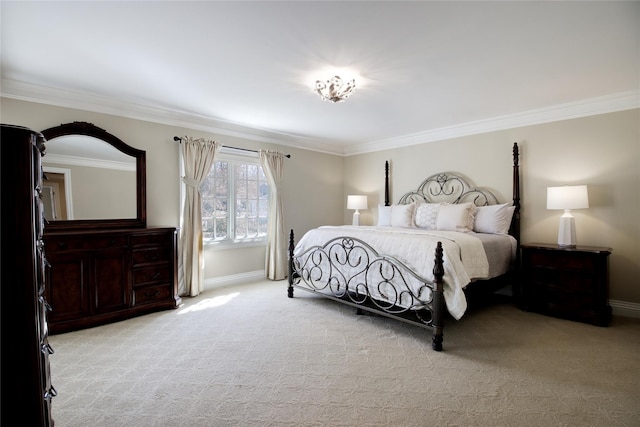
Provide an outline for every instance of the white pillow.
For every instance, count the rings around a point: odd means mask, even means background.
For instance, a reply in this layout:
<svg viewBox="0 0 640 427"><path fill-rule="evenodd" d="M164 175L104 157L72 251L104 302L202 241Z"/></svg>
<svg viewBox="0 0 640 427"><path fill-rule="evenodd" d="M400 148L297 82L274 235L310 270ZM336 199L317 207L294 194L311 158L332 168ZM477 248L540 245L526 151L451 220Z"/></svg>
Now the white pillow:
<svg viewBox="0 0 640 427"><path fill-rule="evenodd" d="M508 231L509 224L508 219L508 205L506 204L493 205L478 207L476 211L475 220L473 230L479 233L502 234L506 234L505 228Z"/></svg>
<svg viewBox="0 0 640 427"><path fill-rule="evenodd" d="M437 230L437 220L440 204L441 203L419 203L416 207L414 216L415 226L419 228L423 228L429 230Z"/></svg>
<svg viewBox="0 0 640 427"><path fill-rule="evenodd" d="M437 230L449 231L468 232L473 230L474 223L475 207L474 203L468 202L470 203L454 204L442 204L439 209L437 220Z"/></svg>
<svg viewBox="0 0 640 427"><path fill-rule="evenodd" d="M413 220L414 204L400 205L391 205L391 226L396 227L413 227Z"/></svg>
<svg viewBox="0 0 640 427"><path fill-rule="evenodd" d="M391 206L386 206L378 205L378 220L377 225L380 226L390 226L391 224Z"/></svg>

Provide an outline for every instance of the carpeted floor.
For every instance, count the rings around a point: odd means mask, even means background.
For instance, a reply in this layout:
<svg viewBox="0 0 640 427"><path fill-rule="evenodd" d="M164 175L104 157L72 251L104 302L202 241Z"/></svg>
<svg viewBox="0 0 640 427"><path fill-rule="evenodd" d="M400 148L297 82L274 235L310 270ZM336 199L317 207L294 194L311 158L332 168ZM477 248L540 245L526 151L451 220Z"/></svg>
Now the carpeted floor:
<svg viewBox="0 0 640 427"><path fill-rule="evenodd" d="M297 290L295 299L286 298L286 282L262 282L208 291L195 298L186 298L183 307L100 327L49 337L55 353L50 357L53 383L59 394L53 401L53 416L57 427L176 426L563 426L640 426L640 319L614 318L611 327L604 328L523 312L509 304L499 302L475 308L459 321L449 320L445 327L444 352L431 351L430 331L374 315L356 316L352 308Z"/></svg>

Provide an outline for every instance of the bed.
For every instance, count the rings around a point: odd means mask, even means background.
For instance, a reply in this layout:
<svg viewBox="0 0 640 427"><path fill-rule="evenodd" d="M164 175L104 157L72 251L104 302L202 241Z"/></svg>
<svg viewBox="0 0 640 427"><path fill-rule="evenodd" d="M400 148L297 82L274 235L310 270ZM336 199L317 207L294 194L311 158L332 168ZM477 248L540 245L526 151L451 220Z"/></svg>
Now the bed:
<svg viewBox="0 0 640 427"><path fill-rule="evenodd" d="M466 313L468 296L475 292L492 292L508 284L517 287L515 277L518 264L520 216L520 181L518 144L513 143L513 199L503 203L488 189L472 185L462 174L447 172L438 173L425 178L417 189L405 194L394 205L389 202L389 163L385 162L385 204L378 207L378 224L371 226L324 226L308 231L296 244L294 230L290 231L289 252L288 298L293 298L296 287L357 308L357 314L371 312L432 330L432 348L437 351L443 350L443 321L447 314L458 320Z"/></svg>

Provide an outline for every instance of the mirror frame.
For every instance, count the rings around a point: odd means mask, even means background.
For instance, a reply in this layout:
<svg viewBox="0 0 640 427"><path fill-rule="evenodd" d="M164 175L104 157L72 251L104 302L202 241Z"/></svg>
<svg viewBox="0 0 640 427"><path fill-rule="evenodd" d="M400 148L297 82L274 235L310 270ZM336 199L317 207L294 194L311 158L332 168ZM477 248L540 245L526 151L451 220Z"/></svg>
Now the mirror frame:
<svg viewBox="0 0 640 427"><path fill-rule="evenodd" d="M146 152L132 147L113 135L91 123L78 121L49 128L41 132L45 139L45 158L46 156L46 147L50 139L68 135L86 135L104 141L120 151L136 159L136 177L137 213L135 218L111 219L71 220L49 221L44 230L56 231L116 228L146 228Z"/></svg>

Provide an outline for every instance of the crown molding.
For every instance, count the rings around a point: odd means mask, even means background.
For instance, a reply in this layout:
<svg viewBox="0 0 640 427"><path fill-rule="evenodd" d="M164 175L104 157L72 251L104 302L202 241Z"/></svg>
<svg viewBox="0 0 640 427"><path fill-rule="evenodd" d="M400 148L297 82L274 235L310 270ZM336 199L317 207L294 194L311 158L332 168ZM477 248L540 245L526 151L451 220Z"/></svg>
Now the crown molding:
<svg viewBox="0 0 640 427"><path fill-rule="evenodd" d="M398 148L465 136L602 114L632 109L640 108L640 91L636 90L624 92L507 115L455 125L397 137L343 146L333 141L313 139L308 137L243 126L236 123L222 121L184 111L142 105L132 102L117 100L107 97L12 80L1 79L0 95L9 98L124 117L139 120L175 126L217 134L231 136L306 150L342 156L348 156Z"/></svg>
<svg viewBox="0 0 640 427"><path fill-rule="evenodd" d="M476 121L435 129L424 132L360 144L352 147L345 155L354 155L386 150L454 138L496 131L565 120L640 108L640 91L635 90L599 97L538 109Z"/></svg>

